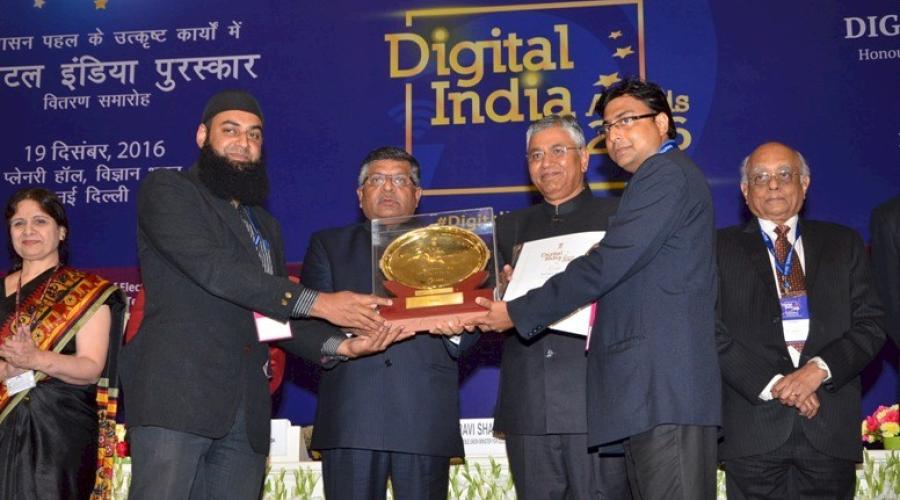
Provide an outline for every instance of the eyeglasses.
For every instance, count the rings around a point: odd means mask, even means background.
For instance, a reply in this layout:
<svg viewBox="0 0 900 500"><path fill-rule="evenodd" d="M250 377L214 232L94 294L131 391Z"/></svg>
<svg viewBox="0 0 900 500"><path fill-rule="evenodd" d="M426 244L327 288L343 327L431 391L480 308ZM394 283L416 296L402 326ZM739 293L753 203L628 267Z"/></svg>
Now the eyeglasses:
<svg viewBox="0 0 900 500"><path fill-rule="evenodd" d="M576 146L554 145L546 152L543 150L535 150L526 154L526 159L531 163L538 163L544 160L544 159L549 153L549 157L555 160L559 160L565 156L569 150L579 150L583 148Z"/></svg>
<svg viewBox="0 0 900 500"><path fill-rule="evenodd" d="M634 125L637 120L655 117L660 113L657 112L634 116L628 116L609 122L605 122L601 124L600 131L605 134L609 134L614 129L618 127L625 128L629 128Z"/></svg>
<svg viewBox="0 0 900 500"><path fill-rule="evenodd" d="M401 188L413 185L414 183L410 176L406 174L395 174L391 175L385 174L371 174L364 180L365 184L370 187L382 187L389 178L394 187Z"/></svg>
<svg viewBox="0 0 900 500"><path fill-rule="evenodd" d="M765 186L769 184L771 179L774 177L779 185L784 185L790 183L794 176L798 176L802 174L795 172L789 168L782 168L773 173L765 171L755 172L750 175L749 180L754 186Z"/></svg>

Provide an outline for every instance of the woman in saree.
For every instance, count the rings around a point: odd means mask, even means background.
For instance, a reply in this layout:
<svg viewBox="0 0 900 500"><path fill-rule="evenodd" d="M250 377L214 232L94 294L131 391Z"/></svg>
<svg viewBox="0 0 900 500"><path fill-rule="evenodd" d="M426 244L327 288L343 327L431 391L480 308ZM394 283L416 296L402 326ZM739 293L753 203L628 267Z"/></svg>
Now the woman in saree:
<svg viewBox="0 0 900 500"><path fill-rule="evenodd" d="M65 266L69 226L63 205L52 191L40 188L26 188L15 193L7 204L5 215L9 230L12 269L4 279L0 305L0 378L4 382L0 388L0 498L16 500L109 498L114 438L116 388L109 385L114 380L115 356L120 341L124 302L122 294L114 285L100 277Z"/></svg>

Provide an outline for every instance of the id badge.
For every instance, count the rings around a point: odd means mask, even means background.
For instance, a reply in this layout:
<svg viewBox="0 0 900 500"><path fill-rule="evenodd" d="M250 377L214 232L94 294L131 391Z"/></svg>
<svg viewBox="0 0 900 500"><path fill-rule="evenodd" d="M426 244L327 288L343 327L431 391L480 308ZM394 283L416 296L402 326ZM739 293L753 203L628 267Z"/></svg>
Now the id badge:
<svg viewBox="0 0 900 500"><path fill-rule="evenodd" d="M258 338L260 342L267 342L276 340L280 340L292 338L292 333L291 331L289 321L281 322L254 311L254 318L256 326Z"/></svg>
<svg viewBox="0 0 900 500"><path fill-rule="evenodd" d="M809 328L809 318L810 318L806 294L798 295L784 295L780 300L784 336L786 342L802 342L807 340Z"/></svg>
<svg viewBox="0 0 900 500"><path fill-rule="evenodd" d="M35 387L36 383L34 372L33 370L29 370L17 376L9 378L4 382L6 386L9 395L13 395Z"/></svg>

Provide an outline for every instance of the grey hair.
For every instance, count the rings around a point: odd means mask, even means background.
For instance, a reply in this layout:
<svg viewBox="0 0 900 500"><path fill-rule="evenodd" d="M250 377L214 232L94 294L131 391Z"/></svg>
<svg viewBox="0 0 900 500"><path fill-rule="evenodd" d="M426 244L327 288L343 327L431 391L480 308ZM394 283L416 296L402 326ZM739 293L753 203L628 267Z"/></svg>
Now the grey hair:
<svg viewBox="0 0 900 500"><path fill-rule="evenodd" d="M562 115L552 114L532 123L529 127L526 133L526 149L533 135L552 127L560 127L564 129L579 148L583 148L586 143L584 133L577 121L572 115Z"/></svg>
<svg viewBox="0 0 900 500"><path fill-rule="evenodd" d="M410 164L410 176L413 183L416 187L420 185L420 166L417 160L410 154L400 148L392 146L384 146L375 149L369 152L363 161L358 178L358 186L362 187L368 176L369 165L375 161L388 160L404 161Z"/></svg>
<svg viewBox="0 0 900 500"><path fill-rule="evenodd" d="M796 155L799 161L801 177L810 177L810 170L804 156L798 151L791 149ZM741 184L747 184L749 180L748 177L749 161L752 154L745 157L741 163L740 168Z"/></svg>

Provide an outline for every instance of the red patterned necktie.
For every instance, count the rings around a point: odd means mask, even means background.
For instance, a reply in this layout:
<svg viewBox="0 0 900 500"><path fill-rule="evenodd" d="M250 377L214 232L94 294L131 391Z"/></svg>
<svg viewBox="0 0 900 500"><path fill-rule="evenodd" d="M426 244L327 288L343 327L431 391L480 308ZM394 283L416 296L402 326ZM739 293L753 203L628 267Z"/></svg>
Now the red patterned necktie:
<svg viewBox="0 0 900 500"><path fill-rule="evenodd" d="M778 284L782 294L798 294L806 291L806 287L805 278L801 264L795 249L791 254L791 271L786 281L782 273L776 269ZM786 225L779 225L774 229L777 236L774 244L776 260L780 263L787 265L786 261L790 248L790 244L787 237L790 227ZM791 341L786 343L794 348L801 353L805 342L799 341ZM785 282L789 285L785 288Z"/></svg>

